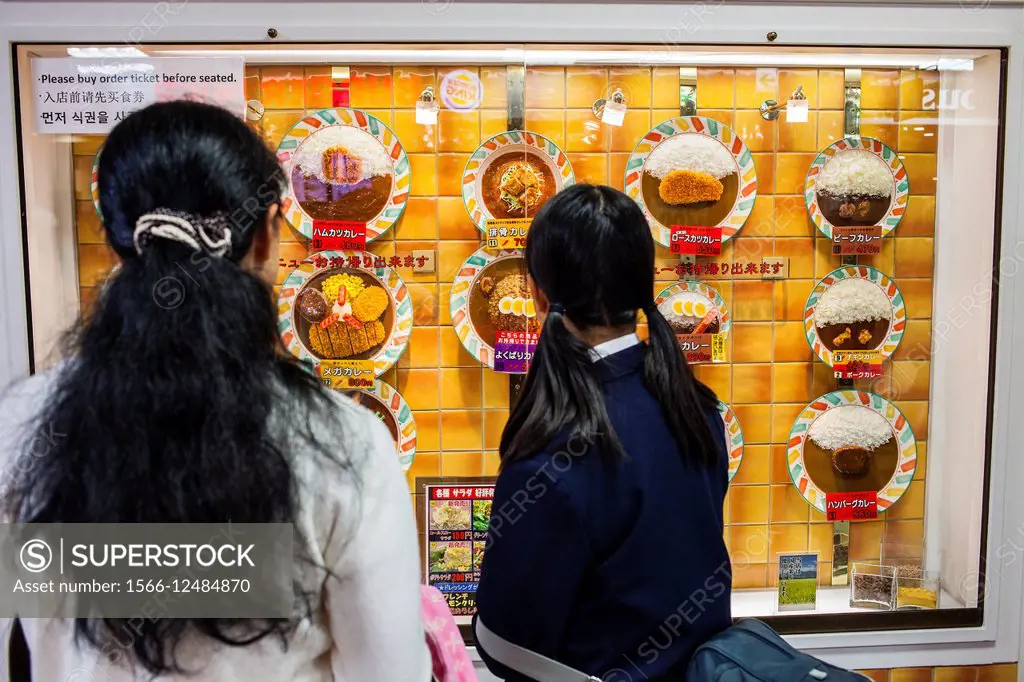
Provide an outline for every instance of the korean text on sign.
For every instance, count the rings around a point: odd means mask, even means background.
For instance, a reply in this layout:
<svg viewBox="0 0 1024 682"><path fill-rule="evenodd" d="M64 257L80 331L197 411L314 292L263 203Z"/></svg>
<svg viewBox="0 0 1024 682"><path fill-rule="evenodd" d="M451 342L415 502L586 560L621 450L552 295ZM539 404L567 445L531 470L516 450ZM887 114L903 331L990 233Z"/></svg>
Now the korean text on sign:
<svg viewBox="0 0 1024 682"><path fill-rule="evenodd" d="M687 255L698 255L702 256L719 255L722 247L722 227L672 225L670 231L670 250L672 254Z"/></svg>
<svg viewBox="0 0 1024 682"><path fill-rule="evenodd" d="M350 221L313 220L312 247L316 251L327 250L364 251L366 247L366 222Z"/></svg>
<svg viewBox="0 0 1024 682"><path fill-rule="evenodd" d="M832 255L873 255L881 253L882 229L880 225L872 226L832 226Z"/></svg>
<svg viewBox="0 0 1024 682"><path fill-rule="evenodd" d="M156 102L187 99L212 103L243 115L245 107L244 82L244 61L240 58L158 58L133 57L87 59L65 58L34 58L31 62L33 90L31 101L37 133L107 133L118 122L134 111Z"/></svg>
<svg viewBox="0 0 1024 682"><path fill-rule="evenodd" d="M828 521L870 520L878 518L877 491L863 491L861 492L835 493L826 494L826 515Z"/></svg>

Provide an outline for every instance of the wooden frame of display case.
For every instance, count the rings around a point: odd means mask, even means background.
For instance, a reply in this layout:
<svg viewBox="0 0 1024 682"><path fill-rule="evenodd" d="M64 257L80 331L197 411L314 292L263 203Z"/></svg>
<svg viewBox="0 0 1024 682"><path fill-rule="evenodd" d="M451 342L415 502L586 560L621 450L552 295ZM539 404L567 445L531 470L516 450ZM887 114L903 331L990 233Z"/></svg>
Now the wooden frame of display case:
<svg viewBox="0 0 1024 682"><path fill-rule="evenodd" d="M10 48L0 52L0 225L9 226L0 235L0 279L2 283L0 383L25 374L33 368L30 313L26 305L28 247L18 209L40 201L60 203L59 178L49 186L27 186L20 180L26 155L55 153L53 149L22 147L16 84L15 44L86 42L117 45L139 41L181 45L203 43L268 43L268 29L274 28L279 41L354 41L417 42L428 36L433 41L549 41L600 44L663 44L678 41L666 33L665 4L587 4L588 27L575 23L581 8L574 3L549 4L477 3L444 3L445 11L438 14L400 3L346 3L344 8L310 5L301 13L292 6L263 5L240 14L237 6L191 4L154 25L150 5L125 3L109 9L72 5L61 6L62 27L48 25L54 6L5 5L10 22L0 28L0 40ZM983 562L998 563L1000 580L990 586L984 606L967 619L950 612L857 614L856 619L808 614L772 619L773 625L795 634L791 641L849 667L912 665L926 651L929 664L970 664L1018 660L1021 629L1015 606L1022 600L1022 562L1005 549L1024 519L1024 501L1008 494L1024 480L1024 463L1008 456L1012 445L1024 439L1024 425L1011 420L1024 401L1024 374L1011 352L1011 340L1024 324L1024 298L1012 273L1003 273L990 325L993 352L989 353L985 427L987 431L979 543ZM673 5L687 24L680 24L686 44L801 48L822 45L982 47L1004 50L1000 111L999 170L995 211L997 235L990 265L997 270L1024 239L1021 171L1024 74L1024 41L1017 30L1019 10L996 1L981 12L966 12L959 3L930 3L941 7L869 8L856 13L837 3L819 3L719 5L711 12L696 13L695 6ZM409 17L385 22L382 16L403 16ZM778 32L769 43L767 32ZM953 410L951 399L941 404Z"/></svg>

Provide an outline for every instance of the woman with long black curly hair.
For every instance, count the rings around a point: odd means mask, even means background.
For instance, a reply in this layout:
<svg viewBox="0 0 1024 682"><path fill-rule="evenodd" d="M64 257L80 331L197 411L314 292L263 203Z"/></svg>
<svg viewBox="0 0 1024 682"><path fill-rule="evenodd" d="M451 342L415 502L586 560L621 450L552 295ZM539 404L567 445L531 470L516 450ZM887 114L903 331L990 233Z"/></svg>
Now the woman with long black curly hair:
<svg viewBox="0 0 1024 682"><path fill-rule="evenodd" d="M64 364L12 387L0 407L3 434L19 434L0 445L8 463L4 509L8 520L36 523L292 523L306 550L295 571L295 616L287 619L94 619L22 621L36 680L159 680L427 682L431 667L419 617L418 566L414 520L405 483L388 430L370 412L327 390L282 349L272 291L278 264L281 195L287 181L274 155L244 122L225 110L193 102L153 104L116 125L100 153L98 178L100 205L107 240L121 261L90 312L68 336ZM40 432L54 435L43 457L32 449Z"/></svg>

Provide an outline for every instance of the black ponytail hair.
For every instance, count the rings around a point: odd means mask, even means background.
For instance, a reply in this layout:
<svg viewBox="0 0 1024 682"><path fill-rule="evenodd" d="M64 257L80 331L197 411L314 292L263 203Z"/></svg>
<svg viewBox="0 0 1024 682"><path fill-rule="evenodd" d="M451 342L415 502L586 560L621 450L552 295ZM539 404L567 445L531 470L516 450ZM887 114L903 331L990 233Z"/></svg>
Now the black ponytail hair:
<svg viewBox="0 0 1024 682"><path fill-rule="evenodd" d="M638 310L644 310L650 330L644 368L645 384L661 405L674 438L696 466L712 469L721 460L706 417L718 405L714 392L693 376L671 328L654 303L654 244L647 221L638 205L621 192L606 186L577 184L562 191L545 204L532 222L525 250L527 268L536 285L551 303L519 401L512 410L500 443L502 465L534 455L569 425L600 446L603 453L621 458L626 455L610 421L589 346L566 326L566 316L577 329L624 326L636 323Z"/></svg>
<svg viewBox="0 0 1024 682"><path fill-rule="evenodd" d="M157 103L130 115L112 130L100 154L98 176L101 212L108 241L122 262L105 284L93 308L65 337L66 363L38 421L60 434L53 447L13 481L4 503L9 519L34 523L156 523L293 522L297 514L297 483L288 451L301 444L351 474L350 460L328 450L341 436L313 431L338 422L327 415L333 403L319 382L284 351L276 330L277 313L269 285L239 265L282 194L285 178L275 156L243 121L225 110L196 102ZM173 655L183 636L196 633L227 645L244 646L273 633L285 638L296 619L262 620L208 619L79 619L75 623L76 638L98 649L129 636L131 643L119 645L154 676L183 670ZM139 255L132 241L137 220L159 208L201 218L226 217L232 239L222 258L166 238L153 238ZM312 602L296 582L296 608Z"/></svg>

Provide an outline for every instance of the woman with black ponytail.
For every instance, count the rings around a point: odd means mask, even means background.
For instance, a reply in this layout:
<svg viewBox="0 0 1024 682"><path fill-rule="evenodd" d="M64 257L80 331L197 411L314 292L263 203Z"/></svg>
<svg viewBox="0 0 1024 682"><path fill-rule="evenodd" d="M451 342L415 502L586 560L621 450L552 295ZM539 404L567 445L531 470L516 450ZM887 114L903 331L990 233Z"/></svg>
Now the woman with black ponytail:
<svg viewBox="0 0 1024 682"><path fill-rule="evenodd" d="M525 252L531 289L543 326L522 394L500 439L501 464L477 601L479 623L499 638L606 680L681 680L694 648L730 623L731 568L723 537L723 503L728 484L725 437L715 394L692 375L671 328L654 303L654 243L639 206L618 190L603 186L573 185L547 202L531 224ZM497 662L481 649L490 668L505 680L530 680ZM636 334L639 311L646 316L650 340L643 344Z"/></svg>
<svg viewBox="0 0 1024 682"><path fill-rule="evenodd" d="M240 118L224 110L196 102L157 103L131 115L113 129L100 154L98 175L100 206L107 240L121 261L90 312L67 336L64 364L12 387L0 406L5 471L3 509L7 520L37 523L291 523L303 549L295 567L295 613L290 619L131 619L23 620L34 680L117 682L153 680L316 682L345 681L427 682L431 671L419 615L418 564L414 520L405 483L388 430L371 413L328 390L282 349L272 288L277 271L281 197L286 179L274 155Z"/></svg>

